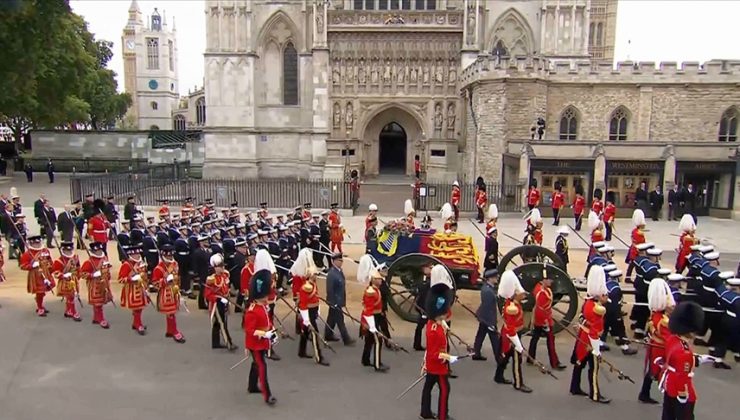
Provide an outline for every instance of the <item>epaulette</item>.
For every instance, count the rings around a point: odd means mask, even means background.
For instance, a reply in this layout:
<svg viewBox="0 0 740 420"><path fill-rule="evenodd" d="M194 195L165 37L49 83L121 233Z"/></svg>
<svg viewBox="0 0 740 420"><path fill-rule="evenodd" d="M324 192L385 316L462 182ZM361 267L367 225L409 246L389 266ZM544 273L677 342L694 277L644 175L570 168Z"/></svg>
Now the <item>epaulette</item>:
<svg viewBox="0 0 740 420"><path fill-rule="evenodd" d="M669 323L669 317L665 315L663 315L660 322L660 326L663 327L668 327Z"/></svg>
<svg viewBox="0 0 740 420"><path fill-rule="evenodd" d="M250 311L254 309L256 305L255 303L251 303L248 309Z"/></svg>
<svg viewBox="0 0 740 420"><path fill-rule="evenodd" d="M373 287L371 286L370 286L366 289L365 293L369 295L374 295L376 293Z"/></svg>
<svg viewBox="0 0 740 420"><path fill-rule="evenodd" d="M602 234L601 230L597 229L595 229L592 233Z"/></svg>
<svg viewBox="0 0 740 420"><path fill-rule="evenodd" d="M304 292L308 293L312 292L314 288L311 282L309 281L305 281L301 288Z"/></svg>
<svg viewBox="0 0 740 420"><path fill-rule="evenodd" d="M606 311L606 308L602 305L600 303L596 303L593 309L594 313L600 316L601 316L605 315Z"/></svg>
<svg viewBox="0 0 740 420"><path fill-rule="evenodd" d="M506 313L509 315L514 315L518 314L519 310L517 306L513 303L510 303L506 308Z"/></svg>
<svg viewBox="0 0 740 420"><path fill-rule="evenodd" d="M215 282L215 275L211 275L213 276L209 276L206 281L206 284L214 284Z"/></svg>

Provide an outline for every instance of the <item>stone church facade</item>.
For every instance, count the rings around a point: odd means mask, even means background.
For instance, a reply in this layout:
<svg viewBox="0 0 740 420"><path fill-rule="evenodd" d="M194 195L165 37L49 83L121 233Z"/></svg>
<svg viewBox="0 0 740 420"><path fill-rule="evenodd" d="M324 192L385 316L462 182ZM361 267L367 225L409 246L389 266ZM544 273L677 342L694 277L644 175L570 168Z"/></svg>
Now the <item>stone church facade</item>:
<svg viewBox="0 0 740 420"><path fill-rule="evenodd" d="M617 0L544 0L516 1L448 0L317 0L280 1L208 0L205 5L206 33L204 102L205 177L263 177L342 178L353 168L367 177L386 174L413 175L415 155L421 160L427 181L473 180L478 176L506 183L526 183L535 178L547 196L557 180L571 196L577 183L589 191L599 186L619 193L621 206L630 206L632 193L640 181L668 188L675 183L695 183L707 192L707 206L728 211L735 208L738 107L740 103L740 61L720 60L707 63L623 63L613 64ZM546 123L542 137L531 135L539 117Z"/></svg>

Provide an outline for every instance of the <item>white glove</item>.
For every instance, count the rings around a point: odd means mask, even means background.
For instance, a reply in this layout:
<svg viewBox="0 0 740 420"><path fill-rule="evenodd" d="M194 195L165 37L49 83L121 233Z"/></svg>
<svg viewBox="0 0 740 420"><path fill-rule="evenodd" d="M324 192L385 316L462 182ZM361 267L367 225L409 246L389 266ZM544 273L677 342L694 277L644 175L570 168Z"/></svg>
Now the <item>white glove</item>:
<svg viewBox="0 0 740 420"><path fill-rule="evenodd" d="M544 326L543 329L544 332L548 332L550 331L550 327L548 326Z"/></svg>
<svg viewBox="0 0 740 420"><path fill-rule="evenodd" d="M686 404L688 401L688 396L684 397L677 396L677 401L682 404Z"/></svg>
<svg viewBox="0 0 740 420"><path fill-rule="evenodd" d="M713 363L717 361L715 357L708 355L707 355L702 354L697 356L697 357L699 364Z"/></svg>
<svg viewBox="0 0 740 420"><path fill-rule="evenodd" d="M275 332L273 331L267 331L264 335L263 337L269 340L273 340L271 339L275 336Z"/></svg>
<svg viewBox="0 0 740 420"><path fill-rule="evenodd" d="M593 349L591 351L593 355L597 357L601 355L601 351L600 348L601 342L599 339L595 339L589 338L590 345Z"/></svg>
<svg viewBox="0 0 740 420"><path fill-rule="evenodd" d="M423 314L421 316L422 319L427 319L427 316Z"/></svg>
<svg viewBox="0 0 740 420"><path fill-rule="evenodd" d="M166 280L168 283L173 282L174 278L175 277L171 274L169 274L166 278Z"/></svg>
<svg viewBox="0 0 740 420"><path fill-rule="evenodd" d="M448 362L451 365L455 363L459 360L459 357L457 356L451 355Z"/></svg>
<svg viewBox="0 0 740 420"><path fill-rule="evenodd" d="M515 351L519 353L522 353L524 349L521 343L521 341L518 335L516 334L511 336L507 336L511 341L514 346Z"/></svg>
<svg viewBox="0 0 740 420"><path fill-rule="evenodd" d="M300 314L303 322L303 325L307 327L310 325L309 315L308 310L300 310Z"/></svg>
<svg viewBox="0 0 740 420"><path fill-rule="evenodd" d="M364 318L368 326L369 331L374 334L377 333L377 330L375 322L374 316L365 316Z"/></svg>
<svg viewBox="0 0 740 420"><path fill-rule="evenodd" d="M113 265L110 262L106 261L102 264L102 266L108 268L106 267L110 267Z"/></svg>
<svg viewBox="0 0 740 420"><path fill-rule="evenodd" d="M341 224L340 223L339 228L343 228L343 224Z"/></svg>
<svg viewBox="0 0 740 420"><path fill-rule="evenodd" d="M48 279L44 279L44 283L46 287L47 285L47 287L51 285L51 283Z"/></svg>
<svg viewBox="0 0 740 420"><path fill-rule="evenodd" d="M37 268L39 267L39 263L38 261L34 261L32 264L32 268Z"/></svg>
<svg viewBox="0 0 740 420"><path fill-rule="evenodd" d="M135 275L131 278L132 283L133 282L137 282L141 280L141 275L137 274Z"/></svg>
<svg viewBox="0 0 740 420"><path fill-rule="evenodd" d="M65 273L63 276L63 278L68 279L72 277L71 273Z"/></svg>
<svg viewBox="0 0 740 420"><path fill-rule="evenodd" d="M221 298L220 300L222 304L226 305L228 304L228 300L225 298Z"/></svg>
<svg viewBox="0 0 740 420"><path fill-rule="evenodd" d="M98 270L93 273L93 277L97 278L101 277L102 273Z"/></svg>

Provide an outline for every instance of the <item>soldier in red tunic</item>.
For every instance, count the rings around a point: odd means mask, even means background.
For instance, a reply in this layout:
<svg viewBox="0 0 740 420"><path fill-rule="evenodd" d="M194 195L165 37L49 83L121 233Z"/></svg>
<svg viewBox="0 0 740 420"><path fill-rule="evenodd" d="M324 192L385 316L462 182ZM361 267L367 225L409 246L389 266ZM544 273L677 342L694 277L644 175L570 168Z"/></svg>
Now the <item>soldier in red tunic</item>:
<svg viewBox="0 0 740 420"><path fill-rule="evenodd" d="M105 244L100 242L92 242L89 247L90 253L89 259L83 263L81 269L82 276L86 281L88 292L88 302L93 308L93 318L92 323L100 325L104 329L109 329L109 324L104 315L103 306L114 299L110 287L111 275L110 271L111 265L104 253Z"/></svg>
<svg viewBox="0 0 740 420"><path fill-rule="evenodd" d="M168 200L164 199L165 200L160 200L162 204L160 208L158 210L158 215L160 219L165 219L165 218L170 216L170 211L168 203Z"/></svg>
<svg viewBox="0 0 740 420"><path fill-rule="evenodd" d="M543 237L542 229L543 223L540 211L536 208L531 210L527 219L527 225L526 229L527 235L524 240L522 244L529 245L542 245Z"/></svg>
<svg viewBox="0 0 740 420"><path fill-rule="evenodd" d="M648 291L648 305L651 311L650 318L647 324L647 328L649 340L647 344L645 363L645 374L641 390L638 399L641 402L651 404L658 404L658 402L650 397L650 389L652 382L659 379L665 355L665 350L666 340L671 333L668 329L669 315L675 305L670 289L666 281L662 277L657 277L651 280Z"/></svg>
<svg viewBox="0 0 740 420"><path fill-rule="evenodd" d="M503 325L501 330L500 351L502 359L497 366L494 381L500 384L508 384L512 382L504 378L504 372L509 360L513 361L512 368L513 376L513 388L525 393L531 393L532 389L524 384L521 368L524 350L518 333L524 326L523 316L524 312L521 303L526 294L516 274L511 270L507 270L503 274L499 283L498 292L499 297L505 299L503 310Z"/></svg>
<svg viewBox="0 0 740 420"><path fill-rule="evenodd" d="M683 272L687 266L687 258L691 253L691 246L699 244L699 240L695 235L696 227L693 218L690 214L684 214L679 223L679 228L681 231L680 244L675 267L677 273L683 273Z"/></svg>
<svg viewBox="0 0 740 420"><path fill-rule="evenodd" d="M478 189L477 193L478 195L476 198L476 206L478 213L478 217L477 219L478 223L484 223L484 212L488 201L486 189L486 185L481 185Z"/></svg>
<svg viewBox="0 0 740 420"><path fill-rule="evenodd" d="M527 194L527 204L530 211L535 208L539 206L540 200L540 196L541 198L540 192L537 188L537 184L536 180L533 180L529 187Z"/></svg>
<svg viewBox="0 0 740 420"><path fill-rule="evenodd" d="M157 307L158 311L166 316L166 323L167 325L165 337L172 338L179 343L185 343L185 338L179 331L177 327L176 316L180 306L179 270L177 262L173 259L174 247L170 244L166 244L161 247L161 256L159 264L154 269L152 275L152 284L154 284L157 290Z"/></svg>
<svg viewBox="0 0 740 420"><path fill-rule="evenodd" d="M555 185L551 200L551 207L553 214L553 226L558 226L560 221L560 212L565 203L565 196L562 192L562 186L560 182L556 182Z"/></svg>
<svg viewBox="0 0 740 420"><path fill-rule="evenodd" d="M329 221L329 225L331 248L332 252L338 252L343 253L342 246L344 232L344 228L341 221L341 217L338 212L338 203L333 203L329 206L331 207L331 212L328 219Z"/></svg>
<svg viewBox="0 0 740 420"><path fill-rule="evenodd" d="M79 283L80 263L78 258L74 252L74 243L70 241L60 243L60 256L52 265L51 271L53 277L57 283L57 296L65 298L65 309L64 318L72 318L76 323L82 320L77 310L74 300L79 298Z"/></svg>
<svg viewBox="0 0 740 420"><path fill-rule="evenodd" d="M456 219L455 218L454 209L450 203L444 203L440 210L440 219L444 222L443 227L443 232L450 231L453 223Z"/></svg>
<svg viewBox="0 0 740 420"><path fill-rule="evenodd" d="M383 281L383 276L373 267L369 272L370 283L364 292L362 299L363 310L361 319L360 332L365 338L361 362L363 366L372 366L376 372L386 372L389 368L382 363L382 354L383 340L378 334L377 326L381 325L385 321L383 311L383 297L381 293L380 287ZM371 352L373 353L373 362L369 361Z"/></svg>
<svg viewBox="0 0 740 420"><path fill-rule="evenodd" d="M533 291L535 302L533 318L534 327L532 331L532 337L529 344L529 353L534 359L536 355L537 344L540 337L544 335L546 339L549 360L552 367L558 370L562 370L567 367L560 363L555 347L554 334L552 329L554 325L552 311L553 297L552 286L553 280L545 276L535 287ZM546 276L546 269L544 274L542 275ZM528 364L533 363L528 360Z"/></svg>
<svg viewBox="0 0 740 420"><path fill-rule="evenodd" d="M461 199L461 192L458 181L454 181L453 183L450 203L453 209L455 221L459 220L459 207Z"/></svg>
<svg viewBox="0 0 740 420"><path fill-rule="evenodd" d="M268 270L260 270L253 275L249 287L249 293L251 302L244 316L245 346L245 355L253 357L248 382L248 393L261 393L267 405L273 405L278 401L273 397L268 383L266 359L269 349L277 343L278 337L268 313L267 295L272 286L272 273Z"/></svg>
<svg viewBox="0 0 740 420"><path fill-rule="evenodd" d="M569 392L573 395L588 395L591 401L607 404L611 401L602 395L599 385L599 367L601 359L600 338L604 328L604 316L606 312L605 305L608 301L608 290L606 286L606 276L602 267L595 265L589 271L587 282L587 298L582 308L580 328L571 359L574 366ZM588 364L588 371L589 393L583 392L580 385L582 372L584 364Z"/></svg>
<svg viewBox="0 0 740 420"><path fill-rule="evenodd" d="M46 293L53 290L55 285L51 270L52 260L48 249L42 246L42 237L38 235L28 237L28 249L21 256L19 262L21 270L28 271L27 280L27 292L35 296L36 306L36 312L38 316L45 317L49 312L44 305L44 298Z"/></svg>
<svg viewBox="0 0 740 420"><path fill-rule="evenodd" d="M603 225L597 214L593 211L590 211L588 218L588 226L591 233L591 244L602 242L605 240L602 227ZM587 258L587 262L596 252L596 250L592 244L589 249L589 252Z"/></svg>
<svg viewBox="0 0 740 420"><path fill-rule="evenodd" d="M598 188L594 190L592 206L591 207L591 212L595 213L601 219L604 208L604 204L602 200L603 195L603 191Z"/></svg>
<svg viewBox="0 0 740 420"><path fill-rule="evenodd" d="M219 254L214 254L210 259L210 264L215 273L207 278L205 288L205 298L208 303L212 327L211 336L211 344L213 349L227 348L231 352L238 348L233 344L228 327L228 319L229 302L227 298L230 284L228 271L225 270L223 257ZM226 344L225 346L221 344L220 336L222 336Z"/></svg>
<svg viewBox="0 0 740 420"><path fill-rule="evenodd" d="M298 354L300 358L312 358L305 352L310 335L313 348L313 357L319 365L329 366L329 362L323 357L320 347L318 332L317 320L319 316L319 305L320 303L318 287L316 283L317 273L310 268L299 290L298 308L300 313L303 326L301 336L299 342L299 352Z"/></svg>
<svg viewBox="0 0 740 420"><path fill-rule="evenodd" d="M577 232L581 230L584 209L586 204L586 201L583 195L583 188L580 184L575 187L576 195L571 206L573 208L574 224L575 224L574 228Z"/></svg>
<svg viewBox="0 0 740 420"><path fill-rule="evenodd" d="M715 359L711 356L694 354L692 344L697 332L703 330L704 318L704 313L700 305L694 302L685 301L676 306L669 319L668 328L671 334L666 338L664 359L661 383L661 388L664 394L662 420L693 420L695 404L697 400L697 394L693 383L694 371L697 366L704 363L711 363Z"/></svg>
<svg viewBox="0 0 740 420"><path fill-rule="evenodd" d="M377 214L378 208L376 204L371 203L368 208L369 211L367 216L365 220L365 232L364 237L367 237L367 233L368 229L372 226L373 222L377 220Z"/></svg>
<svg viewBox="0 0 740 420"><path fill-rule="evenodd" d="M250 282L252 277L255 272L254 267L255 257L257 250L253 248L249 248L247 254L247 264L245 264L240 273L240 294L237 301L237 304L241 305L244 301L248 301L250 298L249 294Z"/></svg>
<svg viewBox="0 0 740 420"><path fill-rule="evenodd" d="M271 322L274 322L274 310L277 297L277 289L276 285L277 281L277 268L269 252L265 249L258 249L255 255L254 272L258 272L262 270L266 270L272 273L271 284L266 300L268 305L268 314ZM268 358L275 360L279 360L282 358L274 352L274 349L270 348L267 354Z"/></svg>
<svg viewBox="0 0 740 420"><path fill-rule="evenodd" d="M422 373L426 376L422 392L420 419L433 419L446 420L450 419L449 415L450 375L450 365L458 362L458 357L449 353L448 340L448 334L449 326L446 320L454 299L454 291L451 287L451 283L445 267L438 265L433 267L431 276L434 284L430 289L426 299L424 311L428 318L426 329L426 348ZM439 387L438 410L436 416L431 410L431 393L435 385Z"/></svg>
<svg viewBox="0 0 740 420"><path fill-rule="evenodd" d="M645 217L643 211L639 209L633 211L632 220L634 227L631 233L631 245L625 259L625 263L629 264L626 275L626 280L628 283L632 283L631 275L634 268L633 261L638 254L637 245L647 242L643 231L645 228Z"/></svg>
<svg viewBox="0 0 740 420"><path fill-rule="evenodd" d="M303 285L312 273L318 272L318 270L313 259L312 250L305 248L300 251L298 256L290 269L290 272L292 276L292 295L295 306L298 307L299 305L300 292ZM301 314L297 312L295 320L295 330L296 334L302 334L303 328ZM358 277L358 281L361 281Z"/></svg>
<svg viewBox="0 0 740 420"><path fill-rule="evenodd" d="M606 194L606 206L605 206L602 219L603 221L605 232L605 241L611 241L615 218L616 217L615 194L613 191L608 191Z"/></svg>
<svg viewBox="0 0 740 420"><path fill-rule="evenodd" d="M121 307L131 309L133 318L132 327L139 335L146 335L147 328L142 321L142 311L149 302L149 296L147 292L148 281L147 278L147 264L142 258L142 247L138 245L132 245L125 248L127 260L122 263L118 275L118 280L123 286L121 292Z"/></svg>
<svg viewBox="0 0 740 420"><path fill-rule="evenodd" d="M103 253L107 256L107 242L109 237L110 223L106 218L104 214L105 202L101 199L97 199L93 201L94 215L88 220L88 235L92 240L93 242L97 242L101 244Z"/></svg>

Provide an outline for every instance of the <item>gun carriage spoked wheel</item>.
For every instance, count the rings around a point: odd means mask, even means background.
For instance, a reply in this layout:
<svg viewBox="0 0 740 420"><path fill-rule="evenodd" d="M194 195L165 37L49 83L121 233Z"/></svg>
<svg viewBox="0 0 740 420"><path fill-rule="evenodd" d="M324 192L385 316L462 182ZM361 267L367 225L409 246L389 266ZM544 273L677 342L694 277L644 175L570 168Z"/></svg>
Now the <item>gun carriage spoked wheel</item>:
<svg viewBox="0 0 740 420"><path fill-rule="evenodd" d="M435 264L440 264L444 265L440 260L430 255L418 253L413 253L404 255L394 261L390 266L385 281L390 287L388 298L388 303L390 307L398 316L406 321L416 323L421 315L415 306L417 286L423 281L424 276L422 267L431 260ZM453 272L449 272L454 280Z"/></svg>
<svg viewBox="0 0 740 420"><path fill-rule="evenodd" d="M542 247L529 245L515 248L503 257L499 266L499 274L507 269L511 269L518 276L523 287L529 294L522 304L524 312L524 324L527 331L533 326L532 319L535 302L535 297L532 293L536 284L546 276L553 280L552 288L553 294L553 311L554 325L553 329L555 333L562 331L564 324L571 324L577 315L579 307L578 292L571 278L561 267L561 260L553 252ZM523 257L529 261L514 266L513 260ZM529 260L536 255L540 260ZM503 305L503 301L499 301L499 306Z"/></svg>

